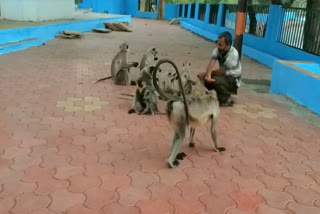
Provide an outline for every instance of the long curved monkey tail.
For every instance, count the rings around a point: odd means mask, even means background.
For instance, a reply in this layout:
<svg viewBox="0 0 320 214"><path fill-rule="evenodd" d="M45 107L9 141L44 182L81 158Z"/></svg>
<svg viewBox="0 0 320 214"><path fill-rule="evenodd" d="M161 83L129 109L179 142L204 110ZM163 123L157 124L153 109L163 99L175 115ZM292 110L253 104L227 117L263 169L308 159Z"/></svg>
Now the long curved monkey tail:
<svg viewBox="0 0 320 214"><path fill-rule="evenodd" d="M187 124L189 124L189 109L184 89L179 71L175 63L172 61L168 59L162 59L157 63L153 72L153 84L157 92L166 100L177 101L182 99L178 96L170 95L164 92L159 86L157 82L157 72L162 64L167 63L171 64L174 68L178 78L178 80L180 91L182 95L185 109Z"/></svg>

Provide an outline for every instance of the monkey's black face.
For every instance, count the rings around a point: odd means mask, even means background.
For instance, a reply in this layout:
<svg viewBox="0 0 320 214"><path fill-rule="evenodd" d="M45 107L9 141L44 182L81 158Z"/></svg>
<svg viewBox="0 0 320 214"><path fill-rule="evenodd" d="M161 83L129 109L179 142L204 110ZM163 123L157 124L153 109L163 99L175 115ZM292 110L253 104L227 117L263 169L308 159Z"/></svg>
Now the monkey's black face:
<svg viewBox="0 0 320 214"><path fill-rule="evenodd" d="M121 44L119 48L121 49L119 50L128 51L129 49L129 45L126 43L122 43L124 44Z"/></svg>
<svg viewBox="0 0 320 214"><path fill-rule="evenodd" d="M187 66L191 67L191 62L185 62L187 63L183 63L183 67Z"/></svg>
<svg viewBox="0 0 320 214"><path fill-rule="evenodd" d="M153 73L155 69L155 67L153 66L151 66L149 71L150 75L153 75Z"/></svg>

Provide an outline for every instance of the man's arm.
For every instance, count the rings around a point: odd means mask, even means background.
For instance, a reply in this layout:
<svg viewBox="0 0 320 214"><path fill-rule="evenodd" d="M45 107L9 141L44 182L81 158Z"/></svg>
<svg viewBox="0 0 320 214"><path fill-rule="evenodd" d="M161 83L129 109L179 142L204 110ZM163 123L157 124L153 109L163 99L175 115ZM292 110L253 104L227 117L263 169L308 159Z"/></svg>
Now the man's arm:
<svg viewBox="0 0 320 214"><path fill-rule="evenodd" d="M212 72L214 67L216 63L216 60L215 59L211 59L207 67L206 72L206 77L211 79Z"/></svg>

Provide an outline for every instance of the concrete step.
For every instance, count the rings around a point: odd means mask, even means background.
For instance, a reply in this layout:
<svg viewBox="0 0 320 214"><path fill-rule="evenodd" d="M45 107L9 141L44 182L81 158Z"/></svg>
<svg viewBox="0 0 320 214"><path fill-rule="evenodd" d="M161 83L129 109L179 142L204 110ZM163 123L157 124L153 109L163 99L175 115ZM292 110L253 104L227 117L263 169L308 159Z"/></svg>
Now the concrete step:
<svg viewBox="0 0 320 214"><path fill-rule="evenodd" d="M1 55L13 52L24 50L29 48L38 46L45 45L45 41L44 39L36 38L31 38L33 39L20 40L22 41L8 43L2 44L0 46L0 55Z"/></svg>

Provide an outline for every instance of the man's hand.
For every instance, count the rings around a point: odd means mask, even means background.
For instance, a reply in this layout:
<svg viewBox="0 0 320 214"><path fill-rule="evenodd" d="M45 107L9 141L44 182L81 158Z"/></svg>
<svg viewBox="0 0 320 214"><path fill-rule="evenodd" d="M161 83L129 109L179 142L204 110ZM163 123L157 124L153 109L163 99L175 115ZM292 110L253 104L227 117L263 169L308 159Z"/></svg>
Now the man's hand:
<svg viewBox="0 0 320 214"><path fill-rule="evenodd" d="M215 59L211 59L207 67L206 72L206 77L209 79L211 79L212 72L216 63L216 60Z"/></svg>
<svg viewBox="0 0 320 214"><path fill-rule="evenodd" d="M216 81L216 80L211 78L210 76L206 76L205 79L206 82L208 83L212 83Z"/></svg>

